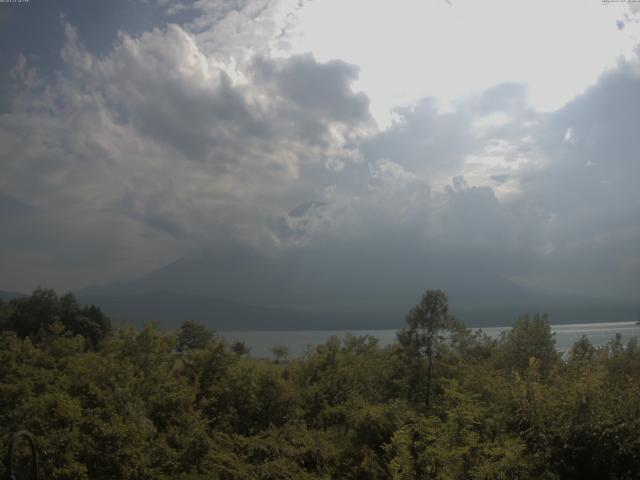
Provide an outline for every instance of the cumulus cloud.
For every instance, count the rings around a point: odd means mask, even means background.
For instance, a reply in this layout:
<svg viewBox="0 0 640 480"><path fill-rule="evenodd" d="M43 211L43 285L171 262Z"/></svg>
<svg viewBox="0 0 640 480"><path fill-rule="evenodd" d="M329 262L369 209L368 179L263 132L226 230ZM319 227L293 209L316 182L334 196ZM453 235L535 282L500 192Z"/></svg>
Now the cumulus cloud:
<svg viewBox="0 0 640 480"><path fill-rule="evenodd" d="M168 248L175 257L202 243L238 240L270 248L270 233L263 225L270 212L289 203L292 187L304 191L301 169L325 169L325 163L350 161L353 147L345 144L370 122L365 95L350 92L350 84L357 74L353 67L340 62L321 64L309 56L281 60L259 59L259 68L270 70L268 76L247 70L247 82L235 82L201 48L193 35L175 24L134 37L123 33L106 56L95 56L84 47L76 28L64 21L67 40L60 53L65 65L54 84L39 83L22 56L12 74L20 77L21 87L14 97L11 111L0 116L3 162L2 193L36 207L52 217L75 218L80 231L85 226L92 235L113 239L112 250L121 247L114 237L132 235L130 251L143 247L151 258L157 242L156 263L163 262ZM306 96L299 88L298 74L306 82L329 83L331 88ZM96 277L122 275L124 266L110 265L111 272L96 272ZM87 251L105 258L99 247L88 245ZM87 220L101 218L105 223Z"/></svg>
<svg viewBox="0 0 640 480"><path fill-rule="evenodd" d="M309 54L284 55L287 27L300 7L297 2L237 1L231 2L192 2L185 6L195 15L188 22L155 28L137 36L122 32L107 52L99 55L86 48L76 27L64 21L65 43L59 54L64 66L49 82L21 55L10 75L11 104L0 116L0 214L12 227L2 240L3 282L18 289L31 289L34 281L66 288L136 276L197 250L215 251L223 244L249 244L268 258L296 259L346 288L349 280L379 293L387 289L416 293L427 279L450 285L465 277L482 284L483 275L508 276L528 284L632 298L640 284L640 205L637 194L640 106L640 74L637 60L622 61L583 94L556 112L540 113L529 107L526 86L506 82L457 100L445 109L432 97L396 109L393 123L381 130L372 119L368 95L354 90L360 69L340 59L321 62ZM375 279L377 271L390 272L386 279Z"/></svg>

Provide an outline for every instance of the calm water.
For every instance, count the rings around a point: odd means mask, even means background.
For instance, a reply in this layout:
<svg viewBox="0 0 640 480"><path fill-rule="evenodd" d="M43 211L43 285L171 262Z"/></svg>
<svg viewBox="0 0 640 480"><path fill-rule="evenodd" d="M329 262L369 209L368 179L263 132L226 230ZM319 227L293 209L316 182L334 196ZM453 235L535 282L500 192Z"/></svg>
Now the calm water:
<svg viewBox="0 0 640 480"><path fill-rule="evenodd" d="M220 332L220 334L230 342L238 340L244 341L250 348L252 357L272 357L270 349L276 345L283 345L289 348L290 357L300 356L307 348L323 343L332 336L344 337L348 333L358 336L365 335L370 335L379 339L381 345L389 345L395 341L397 330L363 330L305 331L236 331ZM603 323L552 325L552 330L555 334L557 350L563 352L569 350L575 341L585 334L595 346L603 346L619 332L624 342L633 336L640 336L640 327L636 326L634 322L616 322L614 323ZM490 336L495 337L511 327L487 327L482 330Z"/></svg>

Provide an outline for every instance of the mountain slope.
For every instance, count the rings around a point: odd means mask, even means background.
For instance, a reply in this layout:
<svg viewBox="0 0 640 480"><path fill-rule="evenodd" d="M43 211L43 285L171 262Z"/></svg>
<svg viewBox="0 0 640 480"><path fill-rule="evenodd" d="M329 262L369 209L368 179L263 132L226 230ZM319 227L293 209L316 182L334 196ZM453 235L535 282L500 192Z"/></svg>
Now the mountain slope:
<svg viewBox="0 0 640 480"><path fill-rule="evenodd" d="M26 295L18 292L6 291L0 290L0 299L6 301L8 301L17 298L22 298L28 296Z"/></svg>
<svg viewBox="0 0 640 480"><path fill-rule="evenodd" d="M485 268L471 265L466 268L453 268L440 258L417 259L400 250L383 250L350 245L330 252L319 249L292 249L277 257L267 257L247 248L232 248L198 258L183 258L135 280L81 290L79 293L118 296L163 291L206 296L265 306L293 306L306 308L312 305L348 304L368 302L415 303L424 290L438 288L446 290L452 301L463 301L479 303L494 303L500 299L523 297L523 289Z"/></svg>
<svg viewBox="0 0 640 480"><path fill-rule="evenodd" d="M271 308L261 307L197 295L165 292L151 292L124 296L114 296L79 294L78 299L80 303L97 305L118 324L128 324L141 325L148 322L156 321L163 326L173 328L179 326L183 321L190 320L204 324L215 330L279 330L397 328L402 326L402 320L381 310L377 315L363 317L357 312L344 311L337 313L303 310Z"/></svg>
<svg viewBox="0 0 640 480"><path fill-rule="evenodd" d="M548 312L553 323L573 323L635 320L640 307L640 302L621 302L535 291L523 288L482 266L461 261L451 262L441 258L415 258L404 251L348 245L330 252L320 249L292 249L279 256L267 257L247 248L234 247L197 258L184 258L132 281L85 289L79 292L81 299L91 299L114 316L136 322L153 319L171 323L188 319L201 321L219 329L346 329L401 328L405 315L426 289L443 289L449 296L452 311L469 326L510 325L523 313Z"/></svg>

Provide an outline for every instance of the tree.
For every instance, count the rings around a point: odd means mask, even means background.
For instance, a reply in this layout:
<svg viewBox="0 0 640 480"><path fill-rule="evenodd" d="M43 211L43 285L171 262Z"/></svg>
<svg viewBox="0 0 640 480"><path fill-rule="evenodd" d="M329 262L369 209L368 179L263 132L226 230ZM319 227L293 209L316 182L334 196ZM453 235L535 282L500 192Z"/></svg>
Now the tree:
<svg viewBox="0 0 640 480"><path fill-rule="evenodd" d="M185 321L181 326L176 341L176 349L179 351L184 351L207 348L213 342L214 338L213 332L203 325L192 321Z"/></svg>
<svg viewBox="0 0 640 480"><path fill-rule="evenodd" d="M275 358L275 363L279 363L282 360L286 360L289 355L289 348L283 345L276 345L271 348L271 351Z"/></svg>
<svg viewBox="0 0 640 480"><path fill-rule="evenodd" d="M504 366L522 372L528 369L531 357L537 359L540 364L540 372L545 378L552 367L558 363L560 356L555 348L555 334L551 330L547 314L537 314L532 317L528 315L521 316L510 330L501 334L500 343L502 351Z"/></svg>
<svg viewBox="0 0 640 480"><path fill-rule="evenodd" d="M59 317L62 324L68 331L74 334L83 336L89 348L94 348L102 342L111 332L111 320L103 313L99 307L92 305L81 308L80 307L73 293L69 293L59 298Z"/></svg>
<svg viewBox="0 0 640 480"><path fill-rule="evenodd" d="M5 302L1 297L0 300L0 331L4 331L8 329L9 311L9 306L7 302Z"/></svg>
<svg viewBox="0 0 640 480"><path fill-rule="evenodd" d="M59 298L54 290L39 287L29 297L14 299L0 311L0 330L13 330L21 337L30 337L36 340L41 341L55 331L59 333L65 332L71 335L79 335L85 338L87 348L93 349L105 339L111 332L111 320L95 305L80 307L73 293L68 293Z"/></svg>
<svg viewBox="0 0 640 480"><path fill-rule="evenodd" d="M406 318L408 328L399 332L398 337L401 344L409 351L427 360L426 383L426 391L425 398L426 404L430 405L434 348L445 339L444 332L459 329L459 325L448 311L448 297L442 290L427 290L418 304L411 309Z"/></svg>
<svg viewBox="0 0 640 480"><path fill-rule="evenodd" d="M569 352L569 356L572 361L584 360L589 361L593 358L596 352L596 349L589 340L586 335L582 335L574 344Z"/></svg>
<svg viewBox="0 0 640 480"><path fill-rule="evenodd" d="M234 342L233 342L231 346L231 351L237 355L240 356L249 356L250 352L250 348L248 347L244 341L239 340Z"/></svg>
<svg viewBox="0 0 640 480"><path fill-rule="evenodd" d="M49 326L60 318L59 311L60 306L58 296L54 290L38 287L30 297L20 298L14 299L9 302L9 312L5 327L16 332L19 337L23 338L29 336L33 339L38 338L45 334Z"/></svg>

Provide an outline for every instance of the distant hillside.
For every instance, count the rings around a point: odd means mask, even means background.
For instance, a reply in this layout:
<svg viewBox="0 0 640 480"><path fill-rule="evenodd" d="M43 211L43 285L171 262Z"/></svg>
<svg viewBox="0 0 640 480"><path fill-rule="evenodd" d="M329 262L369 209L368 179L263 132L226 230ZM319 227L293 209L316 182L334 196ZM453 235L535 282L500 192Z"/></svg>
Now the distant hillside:
<svg viewBox="0 0 640 480"><path fill-rule="evenodd" d="M15 298L19 298L26 297L27 295L20 293L16 292L6 291L0 290L0 299L7 301L11 300Z"/></svg>
<svg viewBox="0 0 640 480"><path fill-rule="evenodd" d="M345 302L318 304L311 304L304 308L271 308L204 296L170 292L149 292L138 294L116 296L81 293L77 294L80 304L97 304L118 325L142 325L148 322L156 322L167 328L175 328L187 319L205 324L216 331L235 330L354 330L399 329L404 327L406 313L417 300L404 302ZM452 312L469 327L507 326L513 324L520 315L526 313L547 312L552 324L635 321L640 310L640 303L600 300L584 297L570 297L537 293L533 292L526 302L498 305L473 305L453 301L450 306ZM27 296L18 292L0 291L0 298L6 301Z"/></svg>
<svg viewBox="0 0 640 480"><path fill-rule="evenodd" d="M185 257L132 281L115 283L83 289L78 293L117 296L163 291L212 297L256 305L279 307L322 305L341 303L366 303L373 302L413 304L426 289L441 289L447 292L451 300L497 303L505 299L523 296L523 289L507 279L478 265L468 265L463 268L452 268L446 260L437 257L417 259L408 251L350 244L328 252L319 247L311 249L292 249L274 257L263 255L247 247L235 246L195 258Z"/></svg>
<svg viewBox="0 0 640 480"><path fill-rule="evenodd" d="M402 316L394 318L383 314L363 317L357 312L344 311L339 313L261 307L196 295L162 292L152 292L118 297L113 296L78 294L79 303L97 305L118 324L129 324L140 325L154 320L166 327L176 327L186 320L196 321L204 324L215 330L276 330L396 328L402 326Z"/></svg>
<svg viewBox="0 0 640 480"><path fill-rule="evenodd" d="M640 310L640 303L607 300L583 299L569 303L560 301L556 302L543 301L537 302L532 301L527 304L504 306L497 306L481 308L463 307L452 305L452 312L469 327L508 326L513 324L518 317L527 313L547 313L551 324L568 324L636 321Z"/></svg>
<svg viewBox="0 0 640 480"><path fill-rule="evenodd" d="M187 319L205 324L215 330L348 330L399 329L405 326L405 316L412 304L385 304L381 303L363 304L358 303L315 306L304 309L263 307L203 296L163 292L152 292L127 296L79 295L79 301L84 304L96 304L118 324L129 324L140 325L154 320L164 327L174 328ZM640 305L628 302L600 301L592 300L567 304L559 302L475 307L452 303L451 311L470 328L512 325L519 316L526 313L548 313L552 324L614 322L635 320Z"/></svg>
<svg viewBox="0 0 640 480"><path fill-rule="evenodd" d="M117 319L140 321L155 319L169 324L188 319L201 321L219 329L357 329L402 328L406 314L426 289L442 289L448 294L452 311L469 326L487 326L510 325L523 313L548 312L552 323L578 323L637 320L640 302L615 301L537 291L522 287L481 265L465 262L452 263L444 258L414 258L411 248L390 250L384 245L370 246L350 245L328 252L321 249L291 249L276 257L265 256L249 248L237 245L195 258L183 258L134 280L87 288L78 292L80 297L95 302Z"/></svg>

